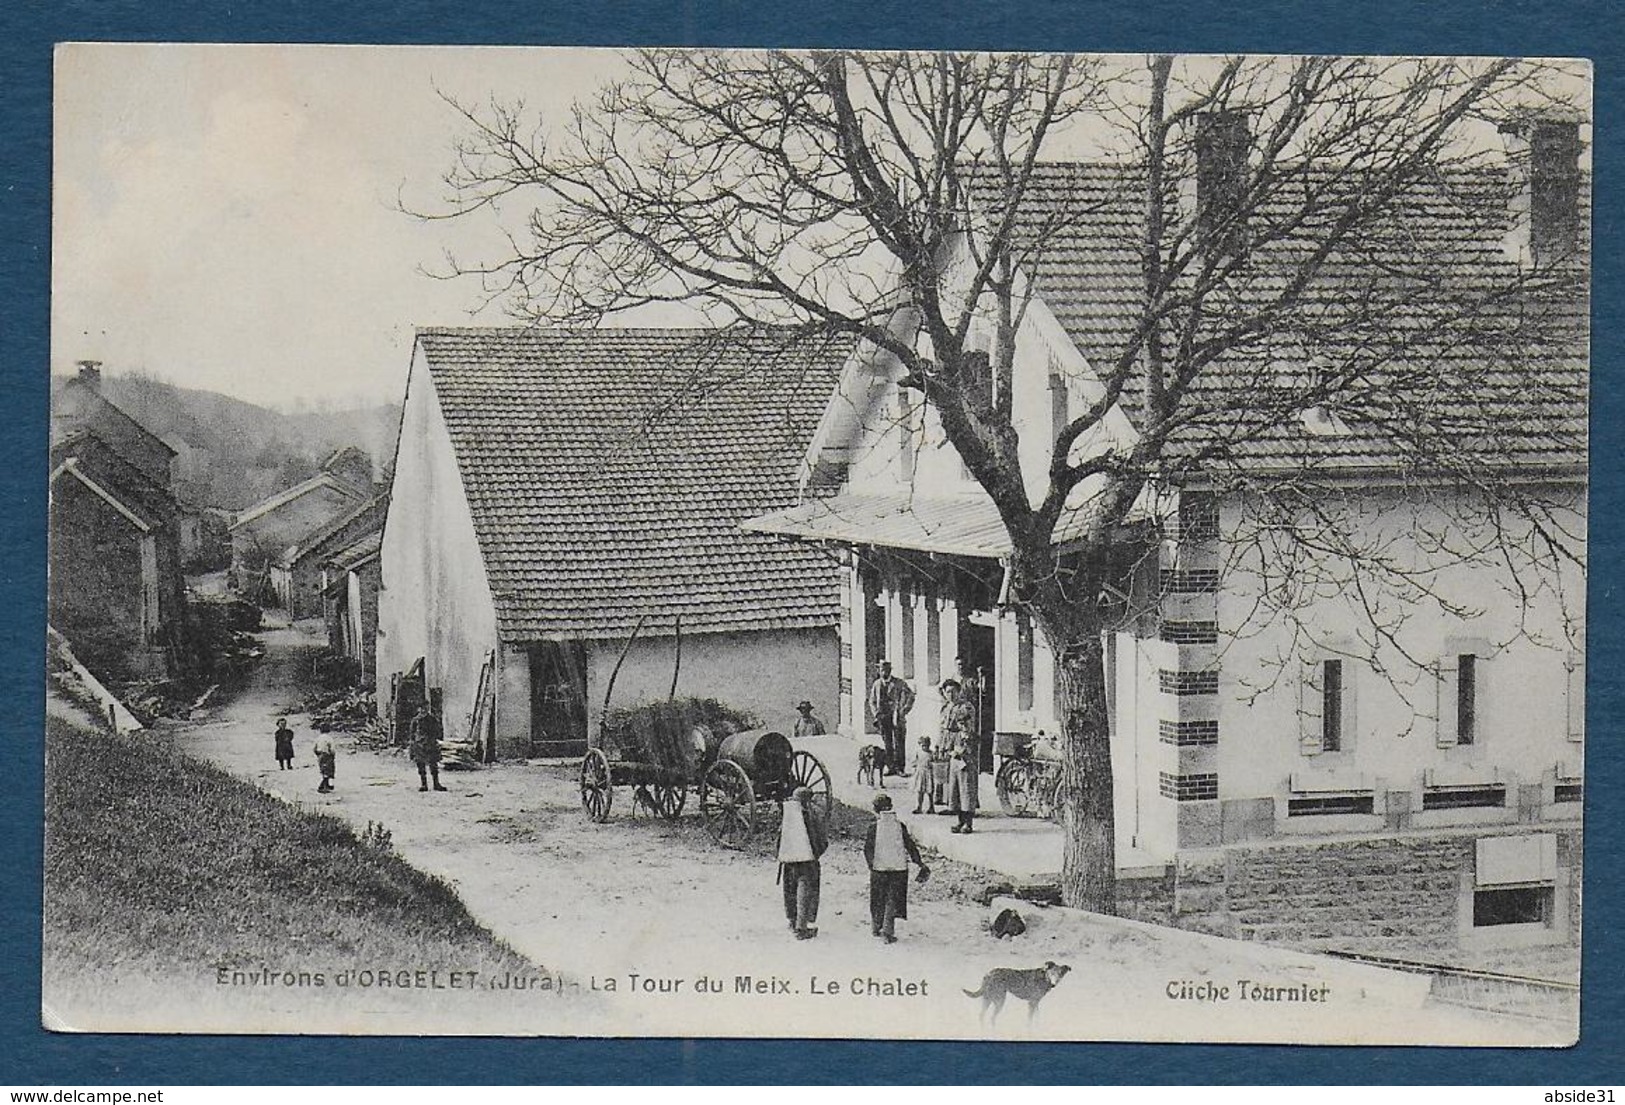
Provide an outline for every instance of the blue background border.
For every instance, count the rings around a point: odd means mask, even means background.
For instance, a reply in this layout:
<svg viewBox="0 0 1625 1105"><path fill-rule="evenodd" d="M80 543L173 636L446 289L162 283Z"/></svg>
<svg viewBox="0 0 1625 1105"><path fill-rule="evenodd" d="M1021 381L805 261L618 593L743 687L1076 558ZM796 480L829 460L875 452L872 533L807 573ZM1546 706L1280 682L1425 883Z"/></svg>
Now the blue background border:
<svg viewBox="0 0 1625 1105"><path fill-rule="evenodd" d="M1613 824L1625 758L1618 743L1620 620L1611 614L1620 580L1619 372L1621 120L1621 24L1603 3L1462 2L1421 5L1409 0L1330 5L1269 0L1219 5L1182 0L1123 0L1116 4L986 0L976 6L899 0L822 0L815 4L648 2L605 5L452 0L397 1L387 12L331 10L304 0L262 0L238 6L189 3L69 2L35 13L16 0L0 17L0 99L6 155L0 165L4 324L0 329L7 430L0 438L0 611L0 700L5 712L0 835L11 857L0 877L0 1055L0 1083L52 1085L137 1084L711 1082L1439 1083L1597 1084L1620 1080L1625 980L1621 973L1621 827ZM214 1038L55 1035L39 1029L44 539L48 340L51 49L58 40L867 46L1099 51L1171 50L1582 56L1596 61L1590 729L1582 1042L1564 1051L941 1043Z"/></svg>

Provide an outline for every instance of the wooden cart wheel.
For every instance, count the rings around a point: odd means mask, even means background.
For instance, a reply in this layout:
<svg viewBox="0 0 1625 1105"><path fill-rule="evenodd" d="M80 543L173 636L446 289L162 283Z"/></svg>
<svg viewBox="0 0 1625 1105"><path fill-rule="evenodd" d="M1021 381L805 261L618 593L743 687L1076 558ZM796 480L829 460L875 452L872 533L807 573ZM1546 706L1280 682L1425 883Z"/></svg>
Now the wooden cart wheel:
<svg viewBox="0 0 1625 1105"><path fill-rule="evenodd" d="M806 787L813 792L813 802L821 804L821 813L825 826L829 824L833 809L832 787L829 774L822 763L814 755L798 749L793 755L790 767L790 788Z"/></svg>
<svg viewBox="0 0 1625 1105"><path fill-rule="evenodd" d="M1031 765L1026 760L1008 759L1001 767L996 779L996 788L1001 807L1006 815L1014 817L1025 816L1031 806L1034 795L1034 773Z"/></svg>
<svg viewBox="0 0 1625 1105"><path fill-rule="evenodd" d="M583 806L590 821L602 823L608 820L613 801L613 789L611 769L606 755L600 748L589 749L582 761L580 769L580 787Z"/></svg>
<svg viewBox="0 0 1625 1105"><path fill-rule="evenodd" d="M708 769L702 781L700 798L702 817L708 830L716 841L726 847L736 849L743 847L753 837L755 816L755 793L750 779L741 767L730 760L719 760Z"/></svg>
<svg viewBox="0 0 1625 1105"><path fill-rule="evenodd" d="M686 786L680 783L656 782L651 787L654 808L659 815L668 820L675 820L680 816L686 804L687 790Z"/></svg>

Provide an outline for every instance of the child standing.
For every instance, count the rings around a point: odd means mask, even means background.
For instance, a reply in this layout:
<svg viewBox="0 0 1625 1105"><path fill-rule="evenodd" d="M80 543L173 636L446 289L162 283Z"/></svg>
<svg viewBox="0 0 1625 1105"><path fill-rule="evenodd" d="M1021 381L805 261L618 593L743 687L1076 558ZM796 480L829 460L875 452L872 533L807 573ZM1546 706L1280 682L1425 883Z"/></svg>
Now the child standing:
<svg viewBox="0 0 1625 1105"><path fill-rule="evenodd" d="M321 781L318 787L318 793L328 793L334 789L334 779L336 771L336 752L331 737L324 734L317 739L314 745L314 749L321 775Z"/></svg>
<svg viewBox="0 0 1625 1105"><path fill-rule="evenodd" d="M934 814L936 810L936 791L933 768L934 759L932 754L930 737L921 736L918 741L919 748L913 766L913 772L916 783L916 805L913 812L917 814L928 812Z"/></svg>
<svg viewBox="0 0 1625 1105"><path fill-rule="evenodd" d="M294 753L294 732L288 727L286 718L278 718L274 737L275 757L279 765L279 770L286 770L291 769Z"/></svg>

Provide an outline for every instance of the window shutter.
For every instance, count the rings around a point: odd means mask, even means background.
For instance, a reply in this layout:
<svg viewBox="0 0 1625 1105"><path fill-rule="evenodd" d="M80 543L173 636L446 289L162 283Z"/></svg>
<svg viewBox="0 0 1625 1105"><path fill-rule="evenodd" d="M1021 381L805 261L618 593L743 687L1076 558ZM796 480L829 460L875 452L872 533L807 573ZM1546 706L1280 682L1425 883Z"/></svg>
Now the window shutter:
<svg viewBox="0 0 1625 1105"><path fill-rule="evenodd" d="M1574 742L1584 741L1585 729L1585 658L1583 653L1570 653L1567 659L1567 688L1566 692L1567 714L1567 739Z"/></svg>
<svg viewBox="0 0 1625 1105"><path fill-rule="evenodd" d="M1323 750L1323 704L1322 667L1318 660L1306 659L1300 662L1299 694L1300 750L1305 755L1317 754Z"/></svg>
<svg viewBox="0 0 1625 1105"><path fill-rule="evenodd" d="M1437 721L1436 742L1439 747L1454 747L1457 743L1457 671L1455 654L1436 662L1436 717Z"/></svg>

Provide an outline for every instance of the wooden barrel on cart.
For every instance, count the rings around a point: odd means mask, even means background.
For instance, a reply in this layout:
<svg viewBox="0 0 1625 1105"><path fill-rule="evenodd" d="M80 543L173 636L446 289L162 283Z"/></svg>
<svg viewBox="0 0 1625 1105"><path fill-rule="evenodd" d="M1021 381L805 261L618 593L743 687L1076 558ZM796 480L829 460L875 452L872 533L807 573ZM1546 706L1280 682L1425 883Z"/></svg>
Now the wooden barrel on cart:
<svg viewBox="0 0 1625 1105"><path fill-rule="evenodd" d="M782 733L765 730L753 730L732 734L722 739L716 757L738 764L755 784L782 782L789 779L793 752L791 742Z"/></svg>

